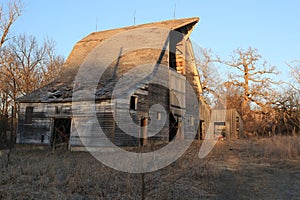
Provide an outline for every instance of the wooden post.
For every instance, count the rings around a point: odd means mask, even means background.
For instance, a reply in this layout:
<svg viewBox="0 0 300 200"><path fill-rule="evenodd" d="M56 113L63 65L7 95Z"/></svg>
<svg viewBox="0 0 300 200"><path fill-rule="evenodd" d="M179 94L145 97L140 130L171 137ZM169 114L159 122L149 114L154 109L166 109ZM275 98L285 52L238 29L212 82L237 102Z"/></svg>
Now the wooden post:
<svg viewBox="0 0 300 200"><path fill-rule="evenodd" d="M14 112L15 114L15 108L16 107L12 106L11 115L12 116L11 119L11 124L10 139L10 146L9 144L10 149L13 147L14 143L15 127L14 122L15 116Z"/></svg>
<svg viewBox="0 0 300 200"><path fill-rule="evenodd" d="M143 118L141 121L142 131L142 137L143 135L142 141L142 145L146 145L147 143L147 132L148 120L147 118Z"/></svg>

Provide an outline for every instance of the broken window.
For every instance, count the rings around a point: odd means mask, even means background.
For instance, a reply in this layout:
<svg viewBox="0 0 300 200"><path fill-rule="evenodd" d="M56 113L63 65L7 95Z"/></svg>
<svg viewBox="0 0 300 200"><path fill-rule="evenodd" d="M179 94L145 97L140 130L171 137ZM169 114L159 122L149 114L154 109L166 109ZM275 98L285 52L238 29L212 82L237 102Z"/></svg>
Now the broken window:
<svg viewBox="0 0 300 200"><path fill-rule="evenodd" d="M25 116L25 124L32 124L33 109L33 107L26 107Z"/></svg>
<svg viewBox="0 0 300 200"><path fill-rule="evenodd" d="M130 101L130 109L132 110L136 110L137 108L138 97L136 96L131 96Z"/></svg>

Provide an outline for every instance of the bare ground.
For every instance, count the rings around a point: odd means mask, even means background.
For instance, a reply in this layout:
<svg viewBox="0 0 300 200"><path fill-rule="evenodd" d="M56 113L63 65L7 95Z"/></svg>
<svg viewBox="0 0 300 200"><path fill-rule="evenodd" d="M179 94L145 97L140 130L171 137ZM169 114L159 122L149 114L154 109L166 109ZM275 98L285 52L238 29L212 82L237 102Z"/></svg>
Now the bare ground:
<svg viewBox="0 0 300 200"><path fill-rule="evenodd" d="M74 152L59 150L54 151L46 150L13 149L9 164L6 168L6 156L2 153L0 160L1 173L0 180L0 199L142 199L142 193L145 199L300 199L300 146L300 139L296 137L274 137L276 138L230 141L219 141L211 153L204 159L199 159L197 155L202 142L194 142L187 152L177 161L164 169L144 175L145 189L142 188L142 175L120 172L109 168L103 165L86 152Z"/></svg>

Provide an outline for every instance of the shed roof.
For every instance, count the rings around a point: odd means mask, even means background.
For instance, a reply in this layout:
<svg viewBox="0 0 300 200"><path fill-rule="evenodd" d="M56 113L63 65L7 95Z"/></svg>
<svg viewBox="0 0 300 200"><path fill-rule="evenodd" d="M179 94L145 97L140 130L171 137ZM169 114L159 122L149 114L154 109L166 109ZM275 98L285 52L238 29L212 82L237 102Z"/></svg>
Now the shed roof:
<svg viewBox="0 0 300 200"><path fill-rule="evenodd" d="M72 101L73 83L75 78L81 65L94 48L98 45L115 35L130 30L134 30L144 28L162 28L172 30L177 30L187 26L194 26L199 21L198 17L191 18L177 19L132 26L127 27L96 32L90 34L77 42L66 61L59 76L55 80L39 89L23 97L19 98L19 102L47 102L68 101ZM161 52L154 50L141 49L130 53L125 56L123 56L117 61L122 72L124 73L143 62L157 62ZM111 68L107 70L106 80L104 80L100 86L99 98L105 98L110 95L114 85L117 81L116 77L112 79L113 73L113 65L116 63L112 63ZM159 36L149 32L149 35L153 34L153 38L150 38L150 41L162 42L168 36Z"/></svg>

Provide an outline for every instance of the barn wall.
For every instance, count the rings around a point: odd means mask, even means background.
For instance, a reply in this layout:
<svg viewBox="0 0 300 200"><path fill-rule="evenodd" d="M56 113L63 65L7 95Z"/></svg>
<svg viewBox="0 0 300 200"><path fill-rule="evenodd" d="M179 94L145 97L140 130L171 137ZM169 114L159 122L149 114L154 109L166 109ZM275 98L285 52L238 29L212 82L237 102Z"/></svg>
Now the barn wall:
<svg viewBox="0 0 300 200"><path fill-rule="evenodd" d="M244 136L244 125L243 120L241 115L236 111L235 114L236 112L236 119L237 117L238 121L236 121L237 132L238 138L243 138Z"/></svg>
<svg viewBox="0 0 300 200"><path fill-rule="evenodd" d="M138 146L142 143L141 139L127 134L119 127L126 126L130 131L137 127L129 125L133 122L140 127L142 119L147 118L149 123L151 123L151 118L156 117L158 112L164 113L160 110L152 110L148 113L151 106L155 104L160 104L168 111L168 98L169 92L168 88L155 84L149 84L139 88L132 95L137 97L137 106L136 110L129 110L129 99L120 97L117 102L114 100L101 100L96 103L97 117L102 130L110 140L113 143L118 146ZM70 143L71 149L77 147L83 146L81 139L92 142L91 143L87 142L91 147L108 146L110 145L101 140L98 134L97 140L90 137L79 136L73 121L72 124ZM148 143L163 142L167 142L169 135L167 123L159 133L152 137L147 138ZM72 116L75 118L81 123L89 123L89 118L90 114L88 113L81 112L79 116ZM81 110L89 110L90 102L80 102ZM92 126L100 126L97 124L92 125L90 124L87 129L88 135L93 135L93 133L96 129ZM117 123L114 118L114 114L128 117L122 117ZM141 126L137 132L142 132L142 128ZM149 126L147 131L151 131ZM86 109L82 108L84 105Z"/></svg>
<svg viewBox="0 0 300 200"><path fill-rule="evenodd" d="M51 137L53 125L53 118L60 118L71 117L72 113L71 112L71 103L20 103L20 108L18 116L18 124L17 139L17 143L38 144L46 144L46 145L50 144ZM32 124L25 124L25 119L26 107L33 107Z"/></svg>
<svg viewBox="0 0 300 200"><path fill-rule="evenodd" d="M195 105L199 104L197 97L193 88L186 85L185 91L186 93L185 97L186 99L186 114L184 118L184 124L185 122L184 131L184 138L187 139L194 139L198 130L198 125L200 117L199 111L198 109L194 109L196 108Z"/></svg>
<svg viewBox="0 0 300 200"><path fill-rule="evenodd" d="M168 119L170 111L169 98L169 88L160 85L154 84L149 84L149 97L148 95L149 103L149 108L154 105L157 104L161 105L164 108L165 112L159 109L153 109L149 111L150 121L148 122L152 122L151 127L159 127L157 126L159 125L155 124L155 120L151 120L152 119L156 118L158 124L162 122L160 120L166 119L166 122L163 127L161 131L154 136L149 138L150 142L160 141L161 142L168 142L169 138L169 125L168 123L169 119ZM150 132L154 132L154 130L150 128L149 129ZM160 119L158 119L158 115L160 115ZM165 116L163 115L166 114Z"/></svg>
<svg viewBox="0 0 300 200"><path fill-rule="evenodd" d="M200 97L199 100L199 118L200 118L198 134L197 139L204 139L205 137L205 133L207 133L209 126L211 118L211 114L209 105Z"/></svg>
<svg viewBox="0 0 300 200"><path fill-rule="evenodd" d="M137 97L138 101L136 110L129 110L130 116L126 118L122 118L118 123L123 126L128 126L132 120L136 125L141 126L141 121L146 118L149 126L146 127L147 132L152 133L155 131L152 127L157 127L155 118L160 114L161 120L165 118L164 116L165 111L155 108L155 106L153 110L153 105L158 104L162 106L168 115L169 113L169 90L168 88L158 84L153 84L151 83L146 86L147 90L141 88L135 91L133 95ZM127 134L123 130L122 131L116 123L115 126L115 136L114 141L116 145L123 146L137 146L142 144L141 139L132 136ZM169 135L169 128L167 122L163 127L155 136L146 138L147 142L144 139L144 144L147 143L152 144L158 142L167 142ZM127 98L122 101L118 100L117 109L118 114L124 113L125 117L129 109L126 104ZM142 127L140 127L138 131L142 134ZM130 128L128 129L134 129L134 127ZM152 107L151 112L149 109Z"/></svg>
<svg viewBox="0 0 300 200"><path fill-rule="evenodd" d="M229 117L227 119L232 125L230 129L231 134L231 138L234 139L239 139L243 134L243 121L239 113L234 109L231 109L227 110Z"/></svg>
<svg viewBox="0 0 300 200"><path fill-rule="evenodd" d="M98 137L99 135L95 132L96 128L95 127L100 125L107 138L112 142L120 146L136 146L140 145L141 139L125 134L118 126L113 117L116 108L115 106L118 106L118 112L124 112L128 113L129 108L123 106L120 102L116 105L114 100L101 100L96 103L96 108L97 118L99 123L93 124L90 123L91 117L90 108L91 110L91 102L80 102L80 115L72 115L72 103L21 103L20 107L18 129L17 143L38 144L43 144L50 145L51 138L53 130L53 123L55 118L72 118L70 141L69 143L70 147L74 147L83 146L81 139L90 140L92 146L107 146L108 144L103 141ZM160 104L168 111L169 92L168 88L155 84L149 84L149 90L147 86L141 87L135 91L134 95L138 97L137 110L130 110L130 116L119 123L127 124L128 120L133 120L139 127L142 119L146 118L150 119L156 116L158 112L164 113L160 110L154 110L148 115L149 107L155 104ZM148 138L149 142L154 141L167 142L169 137L167 123L163 129L153 137ZM83 134L80 138L75 126L74 119L77 119L81 124L86 124L89 137L87 139ZM28 106L33 107L32 124L25 124L25 113ZM94 140L90 135L94 134L96 134L98 140Z"/></svg>
<svg viewBox="0 0 300 200"><path fill-rule="evenodd" d="M243 134L243 121L241 117L238 112L234 109L230 109L226 110L225 109L221 110L212 110L211 118L212 122L225 122L226 124L226 137L229 139L239 139Z"/></svg>
<svg viewBox="0 0 300 200"><path fill-rule="evenodd" d="M125 131L120 128L124 126L131 130L135 129L134 131L140 132L140 130L136 130L136 126L131 126L132 122L137 125L140 126L142 117L143 118L147 118L148 117L148 113L147 112L149 108L148 101L148 87L146 84L145 86L138 89L134 92L133 96L137 97L137 104L136 109L130 109L129 104L128 106L129 99L128 99L124 97L124 99L118 99L116 106L115 113L116 111L116 115L127 116L122 118L118 121L118 122L114 124L114 143L119 146L139 146L140 144L140 139L136 137L126 134Z"/></svg>
<svg viewBox="0 0 300 200"><path fill-rule="evenodd" d="M114 139L114 130L115 124L113 118L113 114L115 107L114 102L110 100L101 100L93 104L89 101L82 101L77 104L73 108L73 118L71 127L70 146L71 149L74 148L86 146L89 147L96 147L109 146L109 144L105 142L107 137L112 143ZM98 132L98 128L100 125L102 130L106 136L101 138L101 136ZM75 121L80 127L80 135L78 132ZM96 111L94 113L90 111ZM84 142L83 144L82 139Z"/></svg>

